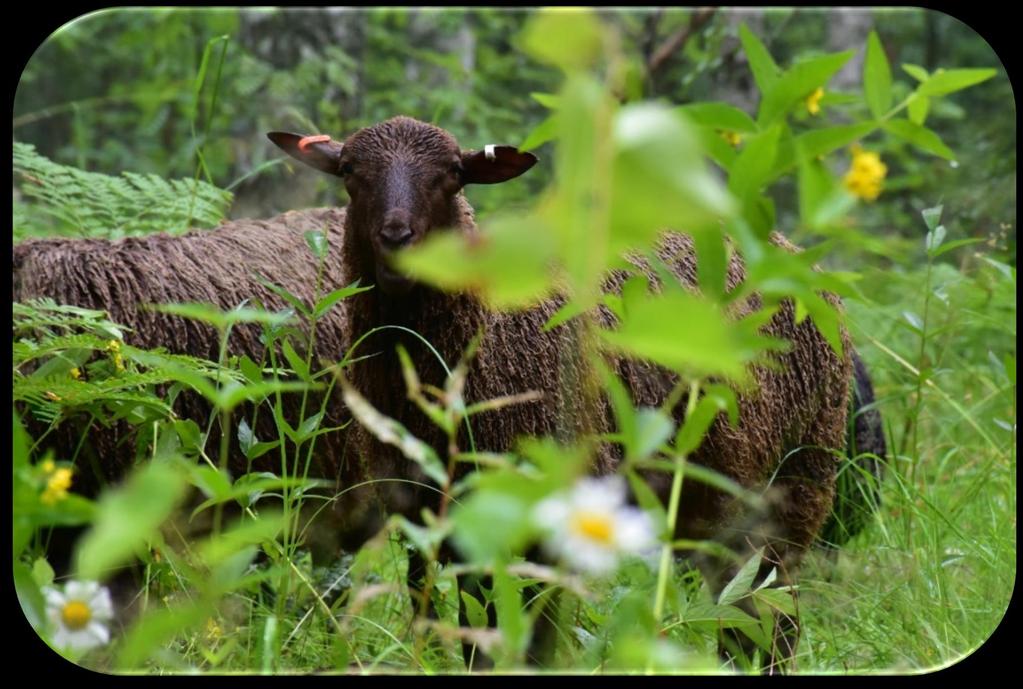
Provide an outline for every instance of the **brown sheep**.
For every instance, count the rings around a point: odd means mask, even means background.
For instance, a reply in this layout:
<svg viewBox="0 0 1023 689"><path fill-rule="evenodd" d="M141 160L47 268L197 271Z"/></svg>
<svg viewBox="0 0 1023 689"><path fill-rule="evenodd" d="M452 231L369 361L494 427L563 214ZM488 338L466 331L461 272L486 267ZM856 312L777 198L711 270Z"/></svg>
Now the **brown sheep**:
<svg viewBox="0 0 1023 689"><path fill-rule="evenodd" d="M521 175L536 162L535 157L507 145L463 152L451 135L439 128L402 116L356 132L343 142L274 132L268 136L290 155L318 169L342 178L351 198L344 229L341 266L346 275L377 287L353 298L345 314L345 331L363 334L378 326L397 325L413 330L435 346L449 366L455 364L481 325L485 333L466 380L466 403L539 389L543 399L475 417L474 433L479 450L507 451L521 435L551 435L561 438L611 430L613 419L607 400L595 398L596 409L578 408L576 390L592 378L587 363L577 356L580 318L545 333L541 327L562 303L554 298L526 311L508 314L491 312L471 293L444 293L413 281L390 266L392 252L417 243L436 228L450 227L470 237L478 233L472 210L461 191L469 183L498 183ZM792 341L791 351L776 357L780 368L754 367L758 391L740 396L740 422L734 429L718 418L692 460L755 490L772 484L776 496L761 535L739 533L723 536L728 526L748 521L741 504L721 492L692 480L685 482L676 538L722 538L732 544L767 542L769 563L779 565L779 579L787 581L832 508L837 461L829 448L843 448L851 367L847 341L843 356L835 353L809 319L796 325L792 303L785 302L763 332ZM343 486L382 478L373 491L350 492L337 502L336 515L346 532L371 532L388 514L399 513L416 520L423 506L436 507L436 494L395 478L429 483L428 479L393 447L384 445L363 429L356 428L350 446L360 459L349 463L340 479ZM447 445L440 432L407 397L395 346L406 347L423 382L442 387L445 372L419 340L402 330L385 329L363 342L359 355L375 354L349 370L352 385L373 405L443 453ZM643 362L619 358L612 362L637 405L659 406L678 381L674 373ZM684 286L697 284L692 242L683 235L666 233L658 251ZM595 474L613 473L620 460L620 448L604 444L591 466ZM651 472L646 478L666 505L671 479L670 474ZM728 288L734 288L745 276L741 259L733 256L728 273ZM756 295L739 305L737 317L760 306ZM707 568L713 585L720 586L726 573ZM614 290L626 277L622 272L610 276L607 287ZM582 317L608 320L607 312ZM793 248L777 234L774 242ZM674 410L678 421L685 399Z"/></svg>
<svg viewBox="0 0 1023 689"><path fill-rule="evenodd" d="M131 328L124 338L128 344L142 348L164 347L170 352L217 360L220 354L217 329L198 321L151 311L144 306L155 303L190 302L210 303L225 311L255 298L274 311L289 305L255 279L258 273L308 302L313 298L318 260L306 244L305 231L325 231L331 248L324 267L322 293L347 285L339 250L345 214L344 208L289 212L266 220L242 220L227 222L212 230L200 230L177 236L161 234L110 241L98 239L35 239L14 245L12 270L14 302L47 296L57 302L107 311L113 321ZM82 449L94 461L82 461L75 490L94 493L98 480L86 466L99 467L106 481L118 480L134 458L135 450L128 436L134 429L123 421L106 430L95 425ZM343 323L343 300L318 322L315 354L324 359L339 360L349 343ZM260 326L242 323L231 330L228 355L247 355L258 363L264 357ZM212 408L198 393L182 393L175 406L176 414L205 426ZM77 444L79 429L66 422L46 439L62 458L69 458ZM332 433L318 438L319 459L338 456L344 433ZM275 440L279 435L269 411L262 410L255 431L260 440ZM347 419L342 404L330 404L322 427L342 425ZM269 453L258 460L254 468L280 471L279 454ZM233 451L230 467L235 476L247 471L246 457ZM313 470L320 477L337 474L336 468L320 467ZM215 455L218 442L211 440L206 447ZM297 417L297 401L291 413Z"/></svg>

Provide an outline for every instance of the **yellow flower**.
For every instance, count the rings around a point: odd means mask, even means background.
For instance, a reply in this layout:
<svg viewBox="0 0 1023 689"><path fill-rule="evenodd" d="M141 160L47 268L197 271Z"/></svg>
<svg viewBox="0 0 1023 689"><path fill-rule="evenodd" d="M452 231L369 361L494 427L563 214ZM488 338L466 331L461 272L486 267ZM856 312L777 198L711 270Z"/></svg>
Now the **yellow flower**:
<svg viewBox="0 0 1023 689"><path fill-rule="evenodd" d="M81 377L81 373L80 368L74 367L70 369L70 373L71 377L78 381Z"/></svg>
<svg viewBox="0 0 1023 689"><path fill-rule="evenodd" d="M113 360L115 367L117 371L124 371L123 359L121 354L115 352L113 355Z"/></svg>
<svg viewBox="0 0 1023 689"><path fill-rule="evenodd" d="M843 184L850 193L867 201L873 201L880 195L882 183L887 173L887 167L881 160L877 153L865 151L858 146L852 148L853 158L850 168L843 180Z"/></svg>
<svg viewBox="0 0 1023 689"><path fill-rule="evenodd" d="M115 352L119 352L121 348L121 345L119 341L114 338L107 343L106 348L107 351Z"/></svg>
<svg viewBox="0 0 1023 689"><path fill-rule="evenodd" d="M56 468L55 462L51 459L45 459L40 465L43 472L48 475L54 472Z"/></svg>
<svg viewBox="0 0 1023 689"><path fill-rule="evenodd" d="M817 115L821 112L820 101L824 94L824 89L820 86L806 98L805 103L807 110L810 115Z"/></svg>
<svg viewBox="0 0 1023 689"><path fill-rule="evenodd" d="M726 130L721 130L719 133L722 138L731 146L736 147L742 142L742 136L737 132Z"/></svg>
<svg viewBox="0 0 1023 689"><path fill-rule="evenodd" d="M121 353L121 345L120 341L111 339L107 344L105 350L112 353L112 360L117 371L123 371L124 369L123 359Z"/></svg>
<svg viewBox="0 0 1023 689"><path fill-rule="evenodd" d="M221 637L223 633L221 628L213 618L208 618L206 625L206 638L211 641L215 641Z"/></svg>
<svg viewBox="0 0 1023 689"><path fill-rule="evenodd" d="M48 479L46 487L40 498L43 503L48 505L52 505L66 497L72 481L72 469L62 467L54 470Z"/></svg>

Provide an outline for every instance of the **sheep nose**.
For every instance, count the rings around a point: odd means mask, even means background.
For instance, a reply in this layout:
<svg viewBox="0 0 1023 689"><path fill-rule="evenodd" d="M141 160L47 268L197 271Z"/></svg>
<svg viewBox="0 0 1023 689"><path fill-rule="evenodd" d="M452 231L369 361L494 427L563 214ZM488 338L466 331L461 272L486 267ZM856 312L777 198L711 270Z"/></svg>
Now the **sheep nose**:
<svg viewBox="0 0 1023 689"><path fill-rule="evenodd" d="M382 243L389 249L398 249L408 244L413 236L413 232L407 221L403 219L394 219L386 221L381 232Z"/></svg>

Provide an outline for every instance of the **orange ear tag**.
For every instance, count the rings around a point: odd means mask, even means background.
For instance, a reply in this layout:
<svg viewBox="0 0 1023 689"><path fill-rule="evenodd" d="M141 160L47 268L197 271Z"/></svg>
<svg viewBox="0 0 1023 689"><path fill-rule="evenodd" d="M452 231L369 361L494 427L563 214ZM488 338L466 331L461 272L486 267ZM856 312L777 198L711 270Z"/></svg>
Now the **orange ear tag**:
<svg viewBox="0 0 1023 689"><path fill-rule="evenodd" d="M327 142L331 140L330 135L312 135L303 137L299 140L297 145L300 151L306 152L306 148L309 144L316 143Z"/></svg>

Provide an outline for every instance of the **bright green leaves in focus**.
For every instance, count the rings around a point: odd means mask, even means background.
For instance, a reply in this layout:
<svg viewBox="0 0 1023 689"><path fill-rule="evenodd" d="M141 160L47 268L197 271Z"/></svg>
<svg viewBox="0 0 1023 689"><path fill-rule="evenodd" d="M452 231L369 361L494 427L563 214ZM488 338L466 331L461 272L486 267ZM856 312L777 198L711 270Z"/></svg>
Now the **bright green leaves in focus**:
<svg viewBox="0 0 1023 689"><path fill-rule="evenodd" d="M566 71L589 67L603 54L603 26L591 10L584 8L547 8L536 13L527 24L521 39L521 47L538 60L554 65Z"/></svg>

